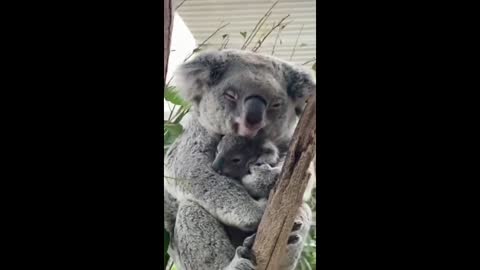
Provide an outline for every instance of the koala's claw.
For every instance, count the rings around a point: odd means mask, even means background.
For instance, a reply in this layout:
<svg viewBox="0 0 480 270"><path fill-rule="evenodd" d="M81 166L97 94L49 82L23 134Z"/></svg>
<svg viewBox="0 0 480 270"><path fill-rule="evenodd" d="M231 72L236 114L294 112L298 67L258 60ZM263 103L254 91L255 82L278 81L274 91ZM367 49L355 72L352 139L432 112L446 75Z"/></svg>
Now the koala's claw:
<svg viewBox="0 0 480 270"><path fill-rule="evenodd" d="M256 264L256 259L254 255L252 250L243 246L241 246L237 248L237 253L240 258L246 259L250 261L254 264Z"/></svg>
<svg viewBox="0 0 480 270"><path fill-rule="evenodd" d="M253 236L247 237L244 241L243 246L237 247L235 255L235 257L229 267L226 268L226 270L255 270L256 268L256 259L251 248L253 245L255 235L251 235Z"/></svg>
<svg viewBox="0 0 480 270"><path fill-rule="evenodd" d="M236 256L240 259L245 259L249 261L253 266L256 265L256 259L252 249L255 239L256 235L255 233L250 236L244 239L243 245L239 247L237 247L236 252Z"/></svg>
<svg viewBox="0 0 480 270"><path fill-rule="evenodd" d="M292 231L293 232L300 230L303 224L301 223L303 222L295 221L293 226Z"/></svg>
<svg viewBox="0 0 480 270"><path fill-rule="evenodd" d="M288 239L287 244L295 244L299 242L300 240L300 236L293 234L295 235L290 235Z"/></svg>
<svg viewBox="0 0 480 270"><path fill-rule="evenodd" d="M256 233L255 233L250 236L246 238L245 239L243 243L243 247L247 247L246 248L250 249L252 248L255 241L256 235Z"/></svg>

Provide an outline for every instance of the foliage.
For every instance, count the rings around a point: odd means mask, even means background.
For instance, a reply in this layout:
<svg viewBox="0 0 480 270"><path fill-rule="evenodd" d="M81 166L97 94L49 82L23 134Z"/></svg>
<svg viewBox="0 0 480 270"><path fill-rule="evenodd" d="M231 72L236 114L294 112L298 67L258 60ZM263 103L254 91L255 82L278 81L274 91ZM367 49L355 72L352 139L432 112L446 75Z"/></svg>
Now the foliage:
<svg viewBox="0 0 480 270"><path fill-rule="evenodd" d="M168 261L169 261L169 256L168 252L167 252L170 240L170 237L168 232L164 229L164 265L164 269L166 269Z"/></svg>

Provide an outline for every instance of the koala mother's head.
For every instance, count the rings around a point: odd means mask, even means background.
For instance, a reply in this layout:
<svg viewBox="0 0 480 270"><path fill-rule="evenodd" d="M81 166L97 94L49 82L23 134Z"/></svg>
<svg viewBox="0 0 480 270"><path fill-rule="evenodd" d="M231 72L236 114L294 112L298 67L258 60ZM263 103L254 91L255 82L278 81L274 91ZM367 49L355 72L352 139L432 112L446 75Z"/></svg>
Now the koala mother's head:
<svg viewBox="0 0 480 270"><path fill-rule="evenodd" d="M315 82L309 73L288 63L275 58L245 51L232 50L204 52L178 68L175 75L176 83L181 95L193 105L193 111L201 125L211 132L218 134L238 135L248 137L253 137L259 134L266 136L273 140L280 139L285 136L290 136L299 115L304 108L306 99L315 91Z"/></svg>

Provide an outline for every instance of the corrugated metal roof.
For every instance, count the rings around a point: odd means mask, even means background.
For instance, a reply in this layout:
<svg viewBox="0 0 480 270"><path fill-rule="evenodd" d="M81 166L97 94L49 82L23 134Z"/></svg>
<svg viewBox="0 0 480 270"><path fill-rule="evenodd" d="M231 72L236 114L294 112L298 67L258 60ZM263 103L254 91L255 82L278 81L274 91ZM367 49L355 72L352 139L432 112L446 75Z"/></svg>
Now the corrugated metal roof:
<svg viewBox="0 0 480 270"><path fill-rule="evenodd" d="M240 49L244 42L244 38L239 32L247 32L247 36L251 33L254 27L275 1L271 0L186 0L177 11L194 36L198 44L206 39L222 25L230 23L207 42L207 47L220 48L223 41L222 35L229 34L229 41L227 47ZM283 59L288 60L301 64L313 59L316 55L316 0L280 0L277 5L273 8L272 13L266 21L258 35L252 42L248 48L252 48L254 44L260 37L261 33L265 33L284 17L290 15L284 22L290 22L281 32L275 46L274 55ZM278 27L267 38L258 52L271 54L278 32ZM291 54L295 46L295 53L291 59ZM183 0L176 0L177 6Z"/></svg>

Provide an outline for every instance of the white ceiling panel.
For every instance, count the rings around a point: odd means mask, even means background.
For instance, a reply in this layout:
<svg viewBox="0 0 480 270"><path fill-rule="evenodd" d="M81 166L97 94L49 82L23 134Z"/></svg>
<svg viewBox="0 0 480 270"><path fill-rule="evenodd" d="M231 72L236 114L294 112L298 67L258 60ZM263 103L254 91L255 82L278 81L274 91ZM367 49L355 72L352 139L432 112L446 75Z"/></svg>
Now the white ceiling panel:
<svg viewBox="0 0 480 270"><path fill-rule="evenodd" d="M177 11L193 35L198 45L206 39L222 25L229 23L226 27L221 30L207 42L206 48L220 48L223 41L222 35L229 34L230 39L226 48L240 49L245 40L239 32L247 32L247 36L251 33L254 27L275 1L267 0L186 0ZM272 54L272 49L275 43L275 48L274 55L288 61L302 64L315 58L316 48L316 0L280 0L273 9L272 13L248 48L251 49L262 33L266 33L270 29L284 17L290 15L284 22L290 22L281 32L277 42L275 42L278 28L269 35L258 52ZM175 6L183 1L177 0ZM294 46L295 50L292 58Z"/></svg>

